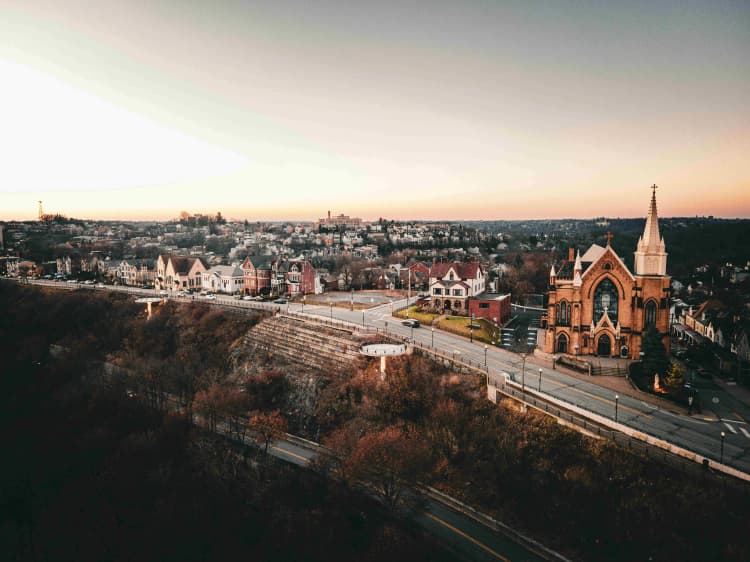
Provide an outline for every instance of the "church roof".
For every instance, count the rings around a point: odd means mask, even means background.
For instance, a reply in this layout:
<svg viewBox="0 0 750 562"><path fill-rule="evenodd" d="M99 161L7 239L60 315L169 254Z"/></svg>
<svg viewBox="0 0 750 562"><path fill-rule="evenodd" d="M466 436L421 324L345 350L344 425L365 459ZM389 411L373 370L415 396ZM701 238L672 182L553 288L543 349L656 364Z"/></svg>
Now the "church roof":
<svg viewBox="0 0 750 562"><path fill-rule="evenodd" d="M592 244L586 252L581 257L582 262L588 262L592 263L599 259L605 252L606 248L603 247L596 244Z"/></svg>
<svg viewBox="0 0 750 562"><path fill-rule="evenodd" d="M557 279L565 280L567 279L572 280L574 277L574 270L575 262L566 260L562 262L562 263L557 273ZM585 272L588 268L593 262L589 261L586 261L581 258L582 271Z"/></svg>

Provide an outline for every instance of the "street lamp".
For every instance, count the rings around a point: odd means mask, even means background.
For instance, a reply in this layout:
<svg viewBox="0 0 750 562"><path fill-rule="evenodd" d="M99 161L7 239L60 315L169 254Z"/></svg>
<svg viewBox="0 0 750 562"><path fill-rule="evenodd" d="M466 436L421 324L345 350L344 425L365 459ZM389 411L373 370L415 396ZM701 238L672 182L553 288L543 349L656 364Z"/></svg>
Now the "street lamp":
<svg viewBox="0 0 750 562"><path fill-rule="evenodd" d="M363 308L362 315L362 322L363 328L365 325L365 311Z"/></svg>
<svg viewBox="0 0 750 562"><path fill-rule="evenodd" d="M521 353L522 359L522 392L525 393L525 369L526 353Z"/></svg>
<svg viewBox="0 0 750 562"><path fill-rule="evenodd" d="M433 326L431 329L431 347L434 347L434 337L435 329Z"/></svg>
<svg viewBox="0 0 750 562"><path fill-rule="evenodd" d="M538 386L538 390L541 391L541 387L542 373L542 368L539 368L539 377Z"/></svg>
<svg viewBox="0 0 750 562"><path fill-rule="evenodd" d="M474 318L474 314L472 313L470 321L469 330L470 328L470 342L473 343L473 332Z"/></svg>
<svg viewBox="0 0 750 562"><path fill-rule="evenodd" d="M724 441L726 436L726 433L722 431L721 434L721 446L720 459L720 463L723 464L724 445Z"/></svg>
<svg viewBox="0 0 750 562"><path fill-rule="evenodd" d="M614 419L616 423L618 419L618 411L619 399L619 395L616 395L615 398L615 414Z"/></svg>
<svg viewBox="0 0 750 562"><path fill-rule="evenodd" d="M552 369L555 370L556 368L556 362L558 358L557 357L557 356L553 354L552 359Z"/></svg>
<svg viewBox="0 0 750 562"><path fill-rule="evenodd" d="M692 415L692 408L694 397L694 393L692 388L691 388L689 393L688 400L689 408L688 415Z"/></svg>
<svg viewBox="0 0 750 562"><path fill-rule="evenodd" d="M485 344L484 347L484 362L485 368L487 365L487 355L488 345Z"/></svg>
<svg viewBox="0 0 750 562"><path fill-rule="evenodd" d="M303 314L304 310L304 306L306 301L306 295L303 295L302 300L302 307L301 311Z"/></svg>

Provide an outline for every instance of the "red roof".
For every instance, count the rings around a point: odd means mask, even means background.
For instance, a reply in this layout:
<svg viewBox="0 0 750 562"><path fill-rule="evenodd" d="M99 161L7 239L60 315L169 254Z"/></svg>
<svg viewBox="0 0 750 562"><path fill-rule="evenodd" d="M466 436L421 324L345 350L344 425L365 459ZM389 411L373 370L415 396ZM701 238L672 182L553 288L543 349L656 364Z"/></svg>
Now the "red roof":
<svg viewBox="0 0 750 562"><path fill-rule="evenodd" d="M430 267L429 276L432 278L441 278L445 276L452 267L458 277L463 280L476 278L477 271L482 269L481 264L477 262L437 262Z"/></svg>

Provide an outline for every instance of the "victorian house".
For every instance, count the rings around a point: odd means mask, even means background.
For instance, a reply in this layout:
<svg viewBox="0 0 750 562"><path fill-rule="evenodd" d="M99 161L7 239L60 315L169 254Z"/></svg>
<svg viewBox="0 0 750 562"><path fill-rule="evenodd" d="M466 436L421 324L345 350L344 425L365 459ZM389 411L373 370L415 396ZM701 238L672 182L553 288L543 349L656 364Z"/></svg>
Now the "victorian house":
<svg viewBox="0 0 750 562"><path fill-rule="evenodd" d="M436 262L429 270L429 286L430 302L426 307L436 312L450 314L467 315L469 310L469 299L484 292L486 278L484 268L477 262Z"/></svg>

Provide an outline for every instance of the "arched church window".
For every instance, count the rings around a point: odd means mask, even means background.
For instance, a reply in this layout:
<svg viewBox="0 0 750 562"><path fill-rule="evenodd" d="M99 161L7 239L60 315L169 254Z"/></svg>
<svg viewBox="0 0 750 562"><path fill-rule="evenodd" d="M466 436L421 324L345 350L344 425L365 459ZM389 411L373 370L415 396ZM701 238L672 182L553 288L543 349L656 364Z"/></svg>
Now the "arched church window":
<svg viewBox="0 0 750 562"><path fill-rule="evenodd" d="M657 307L655 301L650 300L645 304L644 319L644 329L656 325L656 321Z"/></svg>
<svg viewBox="0 0 750 562"><path fill-rule="evenodd" d="M608 271L612 269L612 267L611 263L607 262L606 261L603 265L603 269Z"/></svg>
<svg viewBox="0 0 750 562"><path fill-rule="evenodd" d="M571 305L564 300L559 303L558 323L559 325L568 326L570 325L571 313Z"/></svg>
<svg viewBox="0 0 750 562"><path fill-rule="evenodd" d="M610 320L613 324L617 324L618 314L618 310L619 294L615 285L610 278L605 278L598 285L594 293L594 323L598 323L604 314L605 310Z"/></svg>

